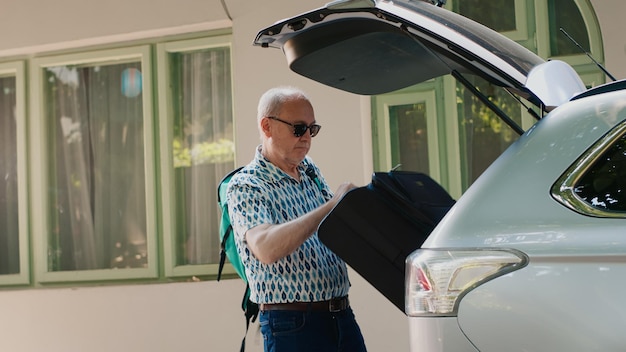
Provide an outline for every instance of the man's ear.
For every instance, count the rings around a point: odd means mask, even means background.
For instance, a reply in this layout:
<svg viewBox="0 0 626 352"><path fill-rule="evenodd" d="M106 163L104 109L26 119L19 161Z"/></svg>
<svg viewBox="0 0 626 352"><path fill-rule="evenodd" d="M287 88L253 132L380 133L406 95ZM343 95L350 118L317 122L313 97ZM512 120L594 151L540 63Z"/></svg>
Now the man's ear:
<svg viewBox="0 0 626 352"><path fill-rule="evenodd" d="M270 125L270 119L266 117L263 117L260 123L261 129L261 130L266 137L270 137L271 136Z"/></svg>

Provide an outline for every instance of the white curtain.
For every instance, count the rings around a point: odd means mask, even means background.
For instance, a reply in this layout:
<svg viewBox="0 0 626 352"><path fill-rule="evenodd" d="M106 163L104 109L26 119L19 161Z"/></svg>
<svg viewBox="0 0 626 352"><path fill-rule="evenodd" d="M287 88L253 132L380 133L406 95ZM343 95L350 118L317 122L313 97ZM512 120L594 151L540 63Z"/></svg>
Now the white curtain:
<svg viewBox="0 0 626 352"><path fill-rule="evenodd" d="M219 237L218 233L219 215L217 204L216 187L220 179L234 167L234 151L232 117L232 105L230 73L230 54L228 48L218 48L198 52L175 54L173 58L172 72L175 79L174 90L175 110L174 125L175 143L180 143L183 150L189 150L189 155L182 158L184 161L175 162L177 193L177 225L178 265L218 263L219 258Z"/></svg>
<svg viewBox="0 0 626 352"><path fill-rule="evenodd" d="M17 154L17 135L15 110L16 106L16 81L14 77L0 77L0 275L9 274L16 274L20 272L19 263L19 240L18 201Z"/></svg>
<svg viewBox="0 0 626 352"><path fill-rule="evenodd" d="M48 156L49 164L49 204L51 216L49 242L49 271L81 270L134 267L141 267L147 264L146 241L145 186L143 129L142 94L129 94L126 85L129 71L140 81L141 68L139 63L84 67L54 67L48 69L48 91L46 104L48 113L50 151Z"/></svg>

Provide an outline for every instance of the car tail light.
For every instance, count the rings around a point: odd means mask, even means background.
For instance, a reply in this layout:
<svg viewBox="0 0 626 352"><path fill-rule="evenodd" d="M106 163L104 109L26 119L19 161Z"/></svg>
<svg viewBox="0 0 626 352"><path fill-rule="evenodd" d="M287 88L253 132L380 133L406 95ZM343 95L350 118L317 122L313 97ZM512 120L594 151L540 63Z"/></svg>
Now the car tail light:
<svg viewBox="0 0 626 352"><path fill-rule="evenodd" d="M461 298L474 288L494 278L516 270L525 266L528 258L520 251L508 249L493 249L420 249L408 256L406 261L405 300L405 311L408 316L453 316L457 314L458 304Z"/></svg>

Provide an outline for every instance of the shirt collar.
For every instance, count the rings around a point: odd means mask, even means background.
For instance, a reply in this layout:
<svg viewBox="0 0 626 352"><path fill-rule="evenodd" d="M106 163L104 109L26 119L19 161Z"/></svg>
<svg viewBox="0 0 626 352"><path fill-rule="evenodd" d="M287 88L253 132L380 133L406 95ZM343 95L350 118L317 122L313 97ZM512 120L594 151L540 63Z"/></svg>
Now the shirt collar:
<svg viewBox="0 0 626 352"><path fill-rule="evenodd" d="M279 168L262 155L261 150L262 146L260 145L256 148L255 157L255 163L259 171L260 176L265 178L271 182L277 182L283 179L291 179L295 181L292 177ZM305 166L308 160L308 155L303 162L298 165L298 170L302 179L303 175L304 177Z"/></svg>

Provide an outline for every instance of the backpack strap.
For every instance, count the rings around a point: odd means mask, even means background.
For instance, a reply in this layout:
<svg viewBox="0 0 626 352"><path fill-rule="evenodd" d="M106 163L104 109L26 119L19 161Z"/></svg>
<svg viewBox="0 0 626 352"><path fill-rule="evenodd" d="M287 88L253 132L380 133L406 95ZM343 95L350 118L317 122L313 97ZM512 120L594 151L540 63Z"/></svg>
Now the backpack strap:
<svg viewBox="0 0 626 352"><path fill-rule="evenodd" d="M232 225L229 224L228 227L220 244L220 258L218 270L217 281L220 281L222 273L225 263L226 255L226 251L225 244L226 242L233 232Z"/></svg>
<svg viewBox="0 0 626 352"><path fill-rule="evenodd" d="M305 173L310 179L314 181L320 191L326 200L328 200L331 198L330 195L324 188L312 164L307 164L307 168L305 169Z"/></svg>
<svg viewBox="0 0 626 352"><path fill-rule="evenodd" d="M257 303L253 302L249 299L250 295L250 291L249 284L247 284L242 301L242 305L244 308L244 313L246 321L246 331L243 338L241 343L240 352L245 352L245 343L247 335L249 328L250 322L255 322L258 316L259 312L259 306Z"/></svg>
<svg viewBox="0 0 626 352"><path fill-rule="evenodd" d="M318 177L312 165L310 164L309 163L305 171L305 174L314 181L320 190L322 190L323 186L322 188L321 182Z"/></svg>

